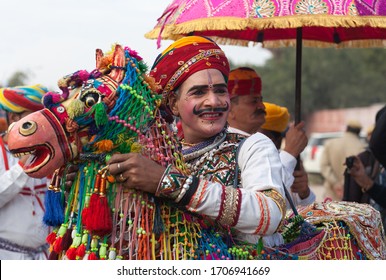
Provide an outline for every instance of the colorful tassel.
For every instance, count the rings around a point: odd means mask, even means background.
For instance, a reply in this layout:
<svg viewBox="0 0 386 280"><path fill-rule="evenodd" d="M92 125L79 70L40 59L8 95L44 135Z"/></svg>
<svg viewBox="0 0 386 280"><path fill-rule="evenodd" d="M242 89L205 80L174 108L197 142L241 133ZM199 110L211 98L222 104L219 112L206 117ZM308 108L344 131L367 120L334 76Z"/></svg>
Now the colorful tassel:
<svg viewBox="0 0 386 280"><path fill-rule="evenodd" d="M62 199L62 196L60 188L60 179L58 175L59 171L60 170L56 170L53 175L50 186L49 186L45 196L45 207L46 211L43 217L43 221L47 226L58 227L63 223L64 219L64 207Z"/></svg>
<svg viewBox="0 0 386 280"><path fill-rule="evenodd" d="M95 252L91 252L88 257L88 260L98 260L98 258Z"/></svg>
<svg viewBox="0 0 386 280"><path fill-rule="evenodd" d="M83 256L84 258L86 252L86 248L85 244L82 243L76 250L76 259L83 259Z"/></svg>
<svg viewBox="0 0 386 280"><path fill-rule="evenodd" d="M81 234L77 233L76 232L75 238L74 236L73 241L70 247L67 251L66 254L67 258L71 260L75 260L76 259L78 247L81 245L81 239L82 241ZM78 252L81 253L81 251Z"/></svg>
<svg viewBox="0 0 386 280"><path fill-rule="evenodd" d="M106 188L107 182L106 175L107 167L106 167L98 171L97 177L93 193L90 200L90 205L88 210L86 226L87 230L96 234L100 236L103 236L110 232L112 228L112 217L111 212L106 195Z"/></svg>
<svg viewBox="0 0 386 280"><path fill-rule="evenodd" d="M97 207L97 204L99 196L99 191L102 177L102 173L101 175L99 171L98 173L95 180L93 192L91 195L90 200L88 204L82 211L82 221L87 230L91 231L95 228L94 227L92 219L92 216L95 216L96 211Z"/></svg>
<svg viewBox="0 0 386 280"><path fill-rule="evenodd" d="M82 114L84 110L84 103L80 100L76 99L71 102L71 103L68 107L67 112L70 119L73 119L78 116Z"/></svg>
<svg viewBox="0 0 386 280"><path fill-rule="evenodd" d="M62 250L66 251L71 245L73 241L72 234L72 229L70 228L68 229L67 229L65 234L64 235L62 239L62 245L61 243L62 249Z"/></svg>
<svg viewBox="0 0 386 280"><path fill-rule="evenodd" d="M104 103L100 102L96 104L92 107L92 108L94 112L94 116L96 125L98 128L108 123L108 117L106 111L106 106Z"/></svg>
<svg viewBox="0 0 386 280"><path fill-rule="evenodd" d="M55 231L51 232L46 238L46 242L51 245L53 245L56 239L56 236L57 232Z"/></svg>
<svg viewBox="0 0 386 280"><path fill-rule="evenodd" d="M78 248L72 247L71 247L67 250L66 255L69 260L75 260L76 258L76 249Z"/></svg>
<svg viewBox="0 0 386 280"><path fill-rule="evenodd" d="M57 253L58 254L60 254L62 251L62 237L60 236L58 237L57 238L53 245L54 245L53 247L53 251Z"/></svg>
<svg viewBox="0 0 386 280"><path fill-rule="evenodd" d="M60 254L61 253L63 249L62 244L63 237L67 231L68 225L69 224L63 223L60 227L57 234L57 237L54 243L53 244L53 249L56 253Z"/></svg>
<svg viewBox="0 0 386 280"><path fill-rule="evenodd" d="M59 258L59 254L57 253L53 250L52 250L49 255L48 259L51 260L58 260Z"/></svg>

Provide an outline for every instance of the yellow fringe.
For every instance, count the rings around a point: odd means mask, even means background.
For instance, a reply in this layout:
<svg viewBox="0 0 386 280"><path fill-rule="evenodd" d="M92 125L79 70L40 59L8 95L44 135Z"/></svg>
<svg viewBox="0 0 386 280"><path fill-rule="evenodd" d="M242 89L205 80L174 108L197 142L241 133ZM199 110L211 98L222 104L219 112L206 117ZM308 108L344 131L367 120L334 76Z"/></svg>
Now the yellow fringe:
<svg viewBox="0 0 386 280"><path fill-rule="evenodd" d="M252 18L244 19L232 17L207 18L192 20L188 22L177 24L169 24L165 25L161 35L161 39L168 40L176 40L194 31L221 30L242 30L251 29L262 30L275 28L280 29L317 26L322 27L337 27L352 28L363 27L386 28L386 16L345 16L323 15L293 15L291 16L285 16L266 18ZM353 42L342 42L340 47L384 47L386 43L382 40L360 40ZM247 46L249 42L241 40L217 37L211 37L220 44ZM282 47L295 45L295 40L284 40L282 41L277 41L263 42L268 47ZM158 25L152 30L145 34L145 38L152 39L158 39L162 25ZM333 43L317 42L305 42L305 46L322 47L329 47L337 45Z"/></svg>

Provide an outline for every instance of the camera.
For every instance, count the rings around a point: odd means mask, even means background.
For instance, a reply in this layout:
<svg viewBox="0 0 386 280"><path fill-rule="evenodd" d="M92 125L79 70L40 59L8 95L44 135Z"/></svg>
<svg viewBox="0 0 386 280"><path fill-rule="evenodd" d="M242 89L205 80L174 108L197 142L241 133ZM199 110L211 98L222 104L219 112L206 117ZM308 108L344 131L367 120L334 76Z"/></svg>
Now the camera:
<svg viewBox="0 0 386 280"><path fill-rule="evenodd" d="M353 166L355 158L354 156L349 156L351 157L347 157L345 161L345 163L348 169L351 169Z"/></svg>

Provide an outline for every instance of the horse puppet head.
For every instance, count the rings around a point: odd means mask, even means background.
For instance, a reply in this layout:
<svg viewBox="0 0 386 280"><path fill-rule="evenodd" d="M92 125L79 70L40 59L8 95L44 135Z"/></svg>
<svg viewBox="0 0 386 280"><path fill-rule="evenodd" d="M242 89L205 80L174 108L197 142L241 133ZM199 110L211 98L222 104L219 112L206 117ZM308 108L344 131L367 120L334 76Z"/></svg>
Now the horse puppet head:
<svg viewBox="0 0 386 280"><path fill-rule="evenodd" d="M54 171L70 162L76 162L92 155L103 160L107 154L117 152L130 152L128 145L133 143L132 139L140 138L144 139L148 124L156 118L161 96L155 94L153 83L146 73L147 67L136 52L116 44L112 52L105 55L100 49L96 49L96 69L89 73L85 70L77 71L60 79L57 83L62 93L50 92L43 97L44 109L29 115L13 125L9 130L9 149L14 155L29 154L30 156L23 168L28 175L35 178L41 178L53 174Z"/></svg>

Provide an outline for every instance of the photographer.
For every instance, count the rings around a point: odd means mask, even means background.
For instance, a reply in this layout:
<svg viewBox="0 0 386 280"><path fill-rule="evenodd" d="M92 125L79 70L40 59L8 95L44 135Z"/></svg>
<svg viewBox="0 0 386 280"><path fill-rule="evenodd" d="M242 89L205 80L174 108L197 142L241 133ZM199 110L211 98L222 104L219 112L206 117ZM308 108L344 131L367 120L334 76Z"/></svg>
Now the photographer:
<svg viewBox="0 0 386 280"><path fill-rule="evenodd" d="M372 134L372 137L370 141L369 146L370 150L372 151L379 162L386 166L386 147L385 143L386 135L386 107L385 105L377 114L377 119L376 124Z"/></svg>
<svg viewBox="0 0 386 280"><path fill-rule="evenodd" d="M344 200L371 204L376 209L380 211L384 227L386 226L386 173L384 168L381 163L377 159L377 154L374 154L370 144L370 147L356 156L346 158L345 185ZM386 110L386 106L377 112L375 120L376 126L380 124L379 120L381 116ZM370 143L373 139L374 135L372 131L370 134Z"/></svg>
<svg viewBox="0 0 386 280"><path fill-rule="evenodd" d="M366 169L359 156L355 156L354 159L353 166L349 170L350 177L354 179L356 184L359 186L363 194L367 194L377 203L384 208L386 208L386 190L385 179L386 177L384 169L377 161L372 171L376 175L366 173ZM349 191L353 190L352 186ZM359 202L367 202L365 201L356 201ZM350 199L349 199L351 201L355 201Z"/></svg>

